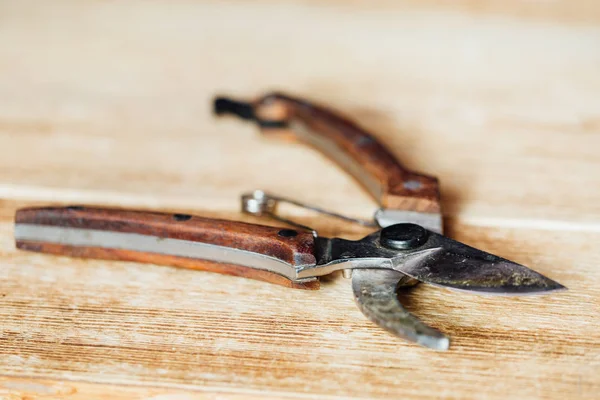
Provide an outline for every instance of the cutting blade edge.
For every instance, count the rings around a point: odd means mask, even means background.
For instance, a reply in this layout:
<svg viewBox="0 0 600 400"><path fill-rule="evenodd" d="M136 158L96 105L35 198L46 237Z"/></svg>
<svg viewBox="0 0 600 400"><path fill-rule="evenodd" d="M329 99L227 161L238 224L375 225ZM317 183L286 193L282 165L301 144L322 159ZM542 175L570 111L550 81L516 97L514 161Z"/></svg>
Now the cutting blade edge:
<svg viewBox="0 0 600 400"><path fill-rule="evenodd" d="M567 289L563 285L523 265L472 247L430 231L430 237L422 250L416 251L406 257L398 258L394 265L394 269L422 282L448 288L494 295L515 295L548 293Z"/></svg>

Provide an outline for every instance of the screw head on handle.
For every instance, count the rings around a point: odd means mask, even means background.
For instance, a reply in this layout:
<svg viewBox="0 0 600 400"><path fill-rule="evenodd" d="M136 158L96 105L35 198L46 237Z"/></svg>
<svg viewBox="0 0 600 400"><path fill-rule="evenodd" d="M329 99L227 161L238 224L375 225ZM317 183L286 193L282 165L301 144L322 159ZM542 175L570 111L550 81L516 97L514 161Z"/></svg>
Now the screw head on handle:
<svg viewBox="0 0 600 400"><path fill-rule="evenodd" d="M426 242L429 235L428 231L419 225L408 223L402 223L389 226L381 230L380 237L381 242L385 247L402 250L412 249L421 245Z"/></svg>

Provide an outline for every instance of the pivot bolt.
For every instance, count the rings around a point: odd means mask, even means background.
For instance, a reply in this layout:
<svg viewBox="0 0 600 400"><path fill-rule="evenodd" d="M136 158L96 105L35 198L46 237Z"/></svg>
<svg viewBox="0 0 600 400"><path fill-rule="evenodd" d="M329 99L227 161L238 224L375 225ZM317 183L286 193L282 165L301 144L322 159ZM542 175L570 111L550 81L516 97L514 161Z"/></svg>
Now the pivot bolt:
<svg viewBox="0 0 600 400"><path fill-rule="evenodd" d="M426 229L418 225L410 223L402 223L389 226L383 229L380 234L380 238L381 242L385 247L402 250L406 250L415 248L425 243L429 235Z"/></svg>

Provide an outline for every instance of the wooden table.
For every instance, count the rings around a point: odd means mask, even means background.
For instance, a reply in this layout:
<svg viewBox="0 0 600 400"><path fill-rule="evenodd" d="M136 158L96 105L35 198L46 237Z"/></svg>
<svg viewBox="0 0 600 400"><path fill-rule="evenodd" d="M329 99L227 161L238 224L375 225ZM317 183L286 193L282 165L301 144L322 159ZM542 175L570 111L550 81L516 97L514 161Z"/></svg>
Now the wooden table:
<svg viewBox="0 0 600 400"><path fill-rule="evenodd" d="M600 47L600 7L597 2L560 0L548 3L465 0L450 6L435 2L383 1L347 4L341 1L204 3L195 1L115 2L0 2L0 313L0 397L9 399L90 398L215 399L317 398L600 399ZM478 297L420 285L406 299L412 312L453 337L451 351L440 353L405 343L368 322L353 303L349 282L339 275L325 280L319 292L288 289L257 281L153 265L72 259L15 251L12 236L14 209L27 205L76 203L181 211L239 219L238 194L258 187L356 216L368 217L376 205L342 170L311 149L263 139L252 126L233 119L217 120L210 113L211 98L218 93L254 97L273 87L328 104L351 115L373 131L409 167L441 177L447 229L450 236L530 266L569 287L570 291L550 296L515 298ZM296 211L292 214L326 235L360 236L361 229Z"/></svg>

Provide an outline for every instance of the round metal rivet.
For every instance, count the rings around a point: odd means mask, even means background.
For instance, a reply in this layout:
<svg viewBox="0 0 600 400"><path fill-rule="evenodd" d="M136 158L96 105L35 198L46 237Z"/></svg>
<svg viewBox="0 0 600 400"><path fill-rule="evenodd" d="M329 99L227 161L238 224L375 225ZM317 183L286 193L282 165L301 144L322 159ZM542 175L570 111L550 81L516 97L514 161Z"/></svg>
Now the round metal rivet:
<svg viewBox="0 0 600 400"><path fill-rule="evenodd" d="M284 237L294 237L298 235L298 233L296 230L290 229L283 229L278 232L278 234L279 236Z"/></svg>
<svg viewBox="0 0 600 400"><path fill-rule="evenodd" d="M380 234L381 243L386 247L405 250L417 247L425 243L429 235L427 230L419 225L408 223L402 223L389 226L383 229Z"/></svg>
<svg viewBox="0 0 600 400"><path fill-rule="evenodd" d="M415 180L410 180L403 183L404 188L410 190L417 190L421 189L422 185L423 184L419 181Z"/></svg>
<svg viewBox="0 0 600 400"><path fill-rule="evenodd" d="M191 219L192 217L191 215L185 214L174 214L173 217L175 220L180 221L186 221Z"/></svg>

